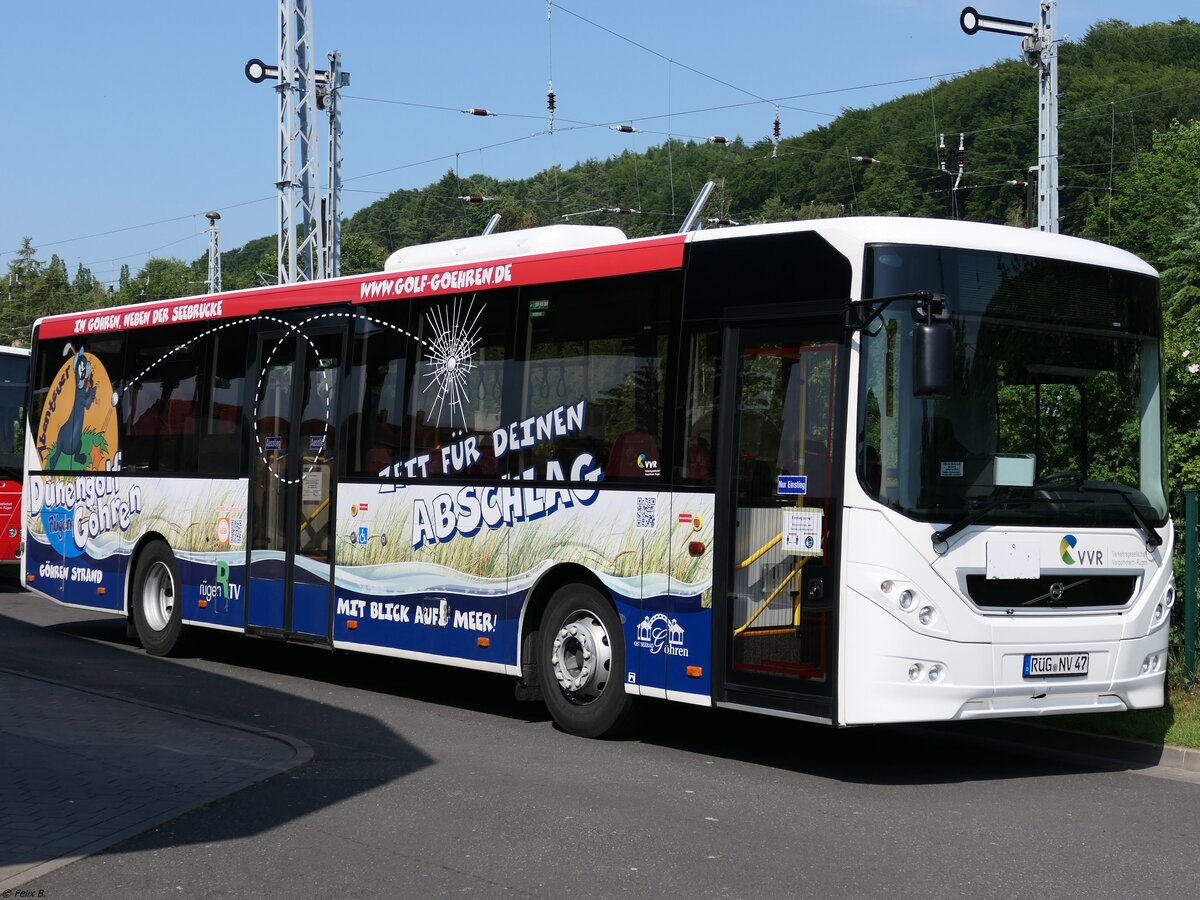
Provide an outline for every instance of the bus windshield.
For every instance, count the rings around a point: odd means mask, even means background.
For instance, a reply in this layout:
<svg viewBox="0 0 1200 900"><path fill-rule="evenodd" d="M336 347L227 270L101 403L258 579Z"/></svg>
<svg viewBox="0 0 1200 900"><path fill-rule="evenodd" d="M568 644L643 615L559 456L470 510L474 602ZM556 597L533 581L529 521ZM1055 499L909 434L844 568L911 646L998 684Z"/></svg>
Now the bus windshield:
<svg viewBox="0 0 1200 900"><path fill-rule="evenodd" d="M886 505L921 520L1124 527L1165 523L1167 511L1162 434L1160 319L1155 278L1077 263L999 253L931 247L879 245L867 249L866 297L892 296L922 290L940 292L948 297L955 349L953 392L947 399L915 399L912 389L913 304L894 301L864 331L861 342L858 473L864 488Z"/></svg>

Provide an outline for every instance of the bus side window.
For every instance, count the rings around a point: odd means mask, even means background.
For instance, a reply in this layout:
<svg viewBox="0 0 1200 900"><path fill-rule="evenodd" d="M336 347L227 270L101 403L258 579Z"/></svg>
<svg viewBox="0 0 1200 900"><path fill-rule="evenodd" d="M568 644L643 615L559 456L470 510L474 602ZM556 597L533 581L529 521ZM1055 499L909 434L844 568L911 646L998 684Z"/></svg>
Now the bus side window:
<svg viewBox="0 0 1200 900"><path fill-rule="evenodd" d="M668 276L656 274L529 288L522 292L521 314L528 322L528 340L519 421L532 421L545 427L520 449L519 471L540 479L570 478L571 472L591 473L600 464L606 482L640 482L664 477L664 407L670 294Z"/></svg>
<svg viewBox="0 0 1200 900"><path fill-rule="evenodd" d="M126 440L122 445L123 465L144 471L159 472L197 472L197 401L199 374L205 370L203 351L208 342L194 340L194 326L185 326L185 330L171 329L165 342L148 345L129 340L125 370L132 378L126 389L127 397L125 429Z"/></svg>
<svg viewBox="0 0 1200 900"><path fill-rule="evenodd" d="M686 367L679 388L676 433L681 439L676 443L675 466L677 481L693 485L713 485L715 477L713 454L717 417L721 345L721 336L718 330L684 334L681 351L686 354Z"/></svg>
<svg viewBox="0 0 1200 900"><path fill-rule="evenodd" d="M200 399L203 411L197 421L200 433L200 462L206 475L236 475L242 469L242 442L246 383L247 349L250 345L248 324L238 323L218 330L208 338L205 349L206 369L205 388Z"/></svg>
<svg viewBox="0 0 1200 900"><path fill-rule="evenodd" d="M371 318L358 320L351 353L350 400L342 426L349 440L346 470L351 475L379 476L395 464L407 458L403 430L405 400L412 350L400 336L408 331L408 307L387 303L372 312Z"/></svg>
<svg viewBox="0 0 1200 900"><path fill-rule="evenodd" d="M493 477L508 470L505 458L498 461L494 433L502 426L507 376L513 366L517 289L504 289L436 298L413 306L412 330L420 342L420 352L411 356L405 424L405 459L429 458L419 468L430 478Z"/></svg>

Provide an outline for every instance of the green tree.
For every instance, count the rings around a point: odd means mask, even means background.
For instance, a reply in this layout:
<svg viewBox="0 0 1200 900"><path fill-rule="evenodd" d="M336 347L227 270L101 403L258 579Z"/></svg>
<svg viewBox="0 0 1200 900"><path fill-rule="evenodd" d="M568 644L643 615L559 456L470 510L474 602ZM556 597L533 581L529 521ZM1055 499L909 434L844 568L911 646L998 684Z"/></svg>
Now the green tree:
<svg viewBox="0 0 1200 900"><path fill-rule="evenodd" d="M1113 193L1093 204L1083 228L1086 235L1124 247L1157 265L1178 249L1176 239L1185 223L1195 219L1195 209L1200 197L1200 120L1185 122L1173 121L1167 129L1153 134L1150 147L1135 154L1128 170L1116 178Z"/></svg>
<svg viewBox="0 0 1200 900"><path fill-rule="evenodd" d="M1164 310L1164 375L1168 412L1167 444L1168 472L1172 486L1172 504L1178 514L1182 513L1182 493L1184 489L1200 488L1200 205L1192 204L1187 208L1188 218L1176 234L1173 248L1165 257L1161 274L1161 292ZM1193 162L1200 173L1200 160Z"/></svg>
<svg viewBox="0 0 1200 900"><path fill-rule="evenodd" d="M95 301L96 292L99 286L92 272L80 262L72 285L76 298L84 304Z"/></svg>
<svg viewBox="0 0 1200 900"><path fill-rule="evenodd" d="M768 198L762 205L759 211L751 217L751 222L756 224L765 223L795 221L802 218L801 214L795 209L787 205L777 194Z"/></svg>
<svg viewBox="0 0 1200 900"><path fill-rule="evenodd" d="M360 274L381 271L387 256L387 251L367 237L352 232L343 234L341 240L341 273L345 275Z"/></svg>

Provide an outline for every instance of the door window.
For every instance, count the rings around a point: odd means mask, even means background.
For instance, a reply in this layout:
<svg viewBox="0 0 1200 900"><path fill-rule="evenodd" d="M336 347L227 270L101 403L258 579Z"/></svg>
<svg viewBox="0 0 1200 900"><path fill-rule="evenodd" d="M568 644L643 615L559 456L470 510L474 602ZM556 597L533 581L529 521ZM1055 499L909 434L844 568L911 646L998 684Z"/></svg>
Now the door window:
<svg viewBox="0 0 1200 900"><path fill-rule="evenodd" d="M831 646L834 567L831 562L830 514L833 510L834 404L839 346L823 341L803 338L800 328L790 337L776 329L771 332L748 332L739 346L734 448L736 455L736 517L734 529L730 616L731 668L746 675L827 682Z"/></svg>

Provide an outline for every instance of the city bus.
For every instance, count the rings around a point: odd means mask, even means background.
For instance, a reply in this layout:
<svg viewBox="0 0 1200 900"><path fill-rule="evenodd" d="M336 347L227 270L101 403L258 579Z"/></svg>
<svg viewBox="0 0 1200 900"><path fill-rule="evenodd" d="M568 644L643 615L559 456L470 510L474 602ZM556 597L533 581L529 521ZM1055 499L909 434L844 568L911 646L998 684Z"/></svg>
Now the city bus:
<svg viewBox="0 0 1200 900"><path fill-rule="evenodd" d="M1124 710L1162 705L1174 588L1164 459L1161 328L1156 271L1127 252L1081 239L985 224L897 218L841 218L629 238L613 227L558 225L409 247L391 254L384 272L46 317L35 324L26 456L23 580L29 589L62 604L124 616L149 654L172 654L188 630L207 628L338 650L360 651L511 675L520 698L541 700L564 731L593 738L626 730L645 698L752 711L839 726Z"/></svg>
<svg viewBox="0 0 1200 900"><path fill-rule="evenodd" d="M29 360L30 352L27 348L0 346L0 563L11 563L17 561L23 527L20 511L21 487L24 469L24 443Z"/></svg>

